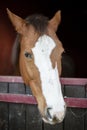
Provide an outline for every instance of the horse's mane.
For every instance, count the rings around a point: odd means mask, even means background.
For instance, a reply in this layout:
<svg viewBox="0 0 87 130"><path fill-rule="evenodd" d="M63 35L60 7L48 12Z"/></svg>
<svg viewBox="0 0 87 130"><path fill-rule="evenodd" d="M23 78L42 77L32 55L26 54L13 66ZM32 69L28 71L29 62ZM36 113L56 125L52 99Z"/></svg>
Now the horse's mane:
<svg viewBox="0 0 87 130"><path fill-rule="evenodd" d="M27 24L28 24L32 25L39 34L42 35L46 32L47 27L48 23L48 18L42 15L35 14L30 16L29 16L25 19ZM12 63L15 67L17 65L19 60L20 46L20 36L21 35L17 34L13 47L12 52Z"/></svg>

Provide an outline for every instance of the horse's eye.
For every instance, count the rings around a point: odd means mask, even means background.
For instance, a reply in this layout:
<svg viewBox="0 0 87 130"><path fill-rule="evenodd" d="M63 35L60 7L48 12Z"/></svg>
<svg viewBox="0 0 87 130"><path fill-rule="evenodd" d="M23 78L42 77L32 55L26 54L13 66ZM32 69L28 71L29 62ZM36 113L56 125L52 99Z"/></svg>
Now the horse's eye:
<svg viewBox="0 0 87 130"><path fill-rule="evenodd" d="M24 54L26 58L28 58L32 59L32 55L33 57L32 53L26 52Z"/></svg>

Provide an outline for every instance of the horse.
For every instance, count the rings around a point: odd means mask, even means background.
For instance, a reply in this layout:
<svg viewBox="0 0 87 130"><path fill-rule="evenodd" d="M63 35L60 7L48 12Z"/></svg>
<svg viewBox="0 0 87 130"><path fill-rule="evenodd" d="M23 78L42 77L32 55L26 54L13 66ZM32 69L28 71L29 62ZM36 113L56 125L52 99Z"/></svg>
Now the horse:
<svg viewBox="0 0 87 130"><path fill-rule="evenodd" d="M14 48L14 52L13 59L14 63L20 62L19 63L19 65L20 73L26 85L30 86L31 90L33 94L36 99L38 105L38 109L41 115L43 121L49 124L54 124L62 122L65 116L66 110L66 104L64 100L61 88L61 84L60 79L62 69L61 64L62 52L63 54L64 50L62 43L59 39L56 33L57 30L61 21L61 11L59 10L55 13L53 17L49 20L49 18L43 15L35 14L30 15L30 16L25 19L24 19L10 11L11 10L7 9L7 13L10 20L15 29L18 34L18 41Z"/></svg>

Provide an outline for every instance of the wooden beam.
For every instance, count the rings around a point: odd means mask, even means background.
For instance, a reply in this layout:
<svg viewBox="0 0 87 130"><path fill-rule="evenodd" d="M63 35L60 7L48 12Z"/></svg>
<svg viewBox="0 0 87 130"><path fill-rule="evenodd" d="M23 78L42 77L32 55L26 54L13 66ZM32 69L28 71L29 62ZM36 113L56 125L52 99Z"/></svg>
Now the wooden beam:
<svg viewBox="0 0 87 130"><path fill-rule="evenodd" d="M30 95L20 94L16 94L4 93L0 93L0 102L16 103L29 104L37 105L37 102L34 96ZM85 98L76 98L66 97L64 98L67 105L67 107L80 108L87 108L87 99Z"/></svg>

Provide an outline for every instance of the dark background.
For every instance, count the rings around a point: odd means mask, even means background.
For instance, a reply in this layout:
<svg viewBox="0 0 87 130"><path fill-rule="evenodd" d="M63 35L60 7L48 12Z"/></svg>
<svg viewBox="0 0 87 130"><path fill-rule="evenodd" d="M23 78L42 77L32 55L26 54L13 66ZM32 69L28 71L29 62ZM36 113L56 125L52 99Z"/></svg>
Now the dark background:
<svg viewBox="0 0 87 130"><path fill-rule="evenodd" d="M7 15L6 8L8 8L13 12L18 15L24 18L31 14L35 13L39 13L44 15L50 18L55 14L57 10L61 10L62 12L62 20L57 33L59 37L62 42L66 52L73 60L75 65L75 73L74 77L79 77L86 78L87 76L87 10L86 5L87 5L85 1L72 0L26 0L0 0L0 75L12 75L13 69L11 63L11 54L12 48L16 35L16 33L12 25L11 24L9 19Z"/></svg>

